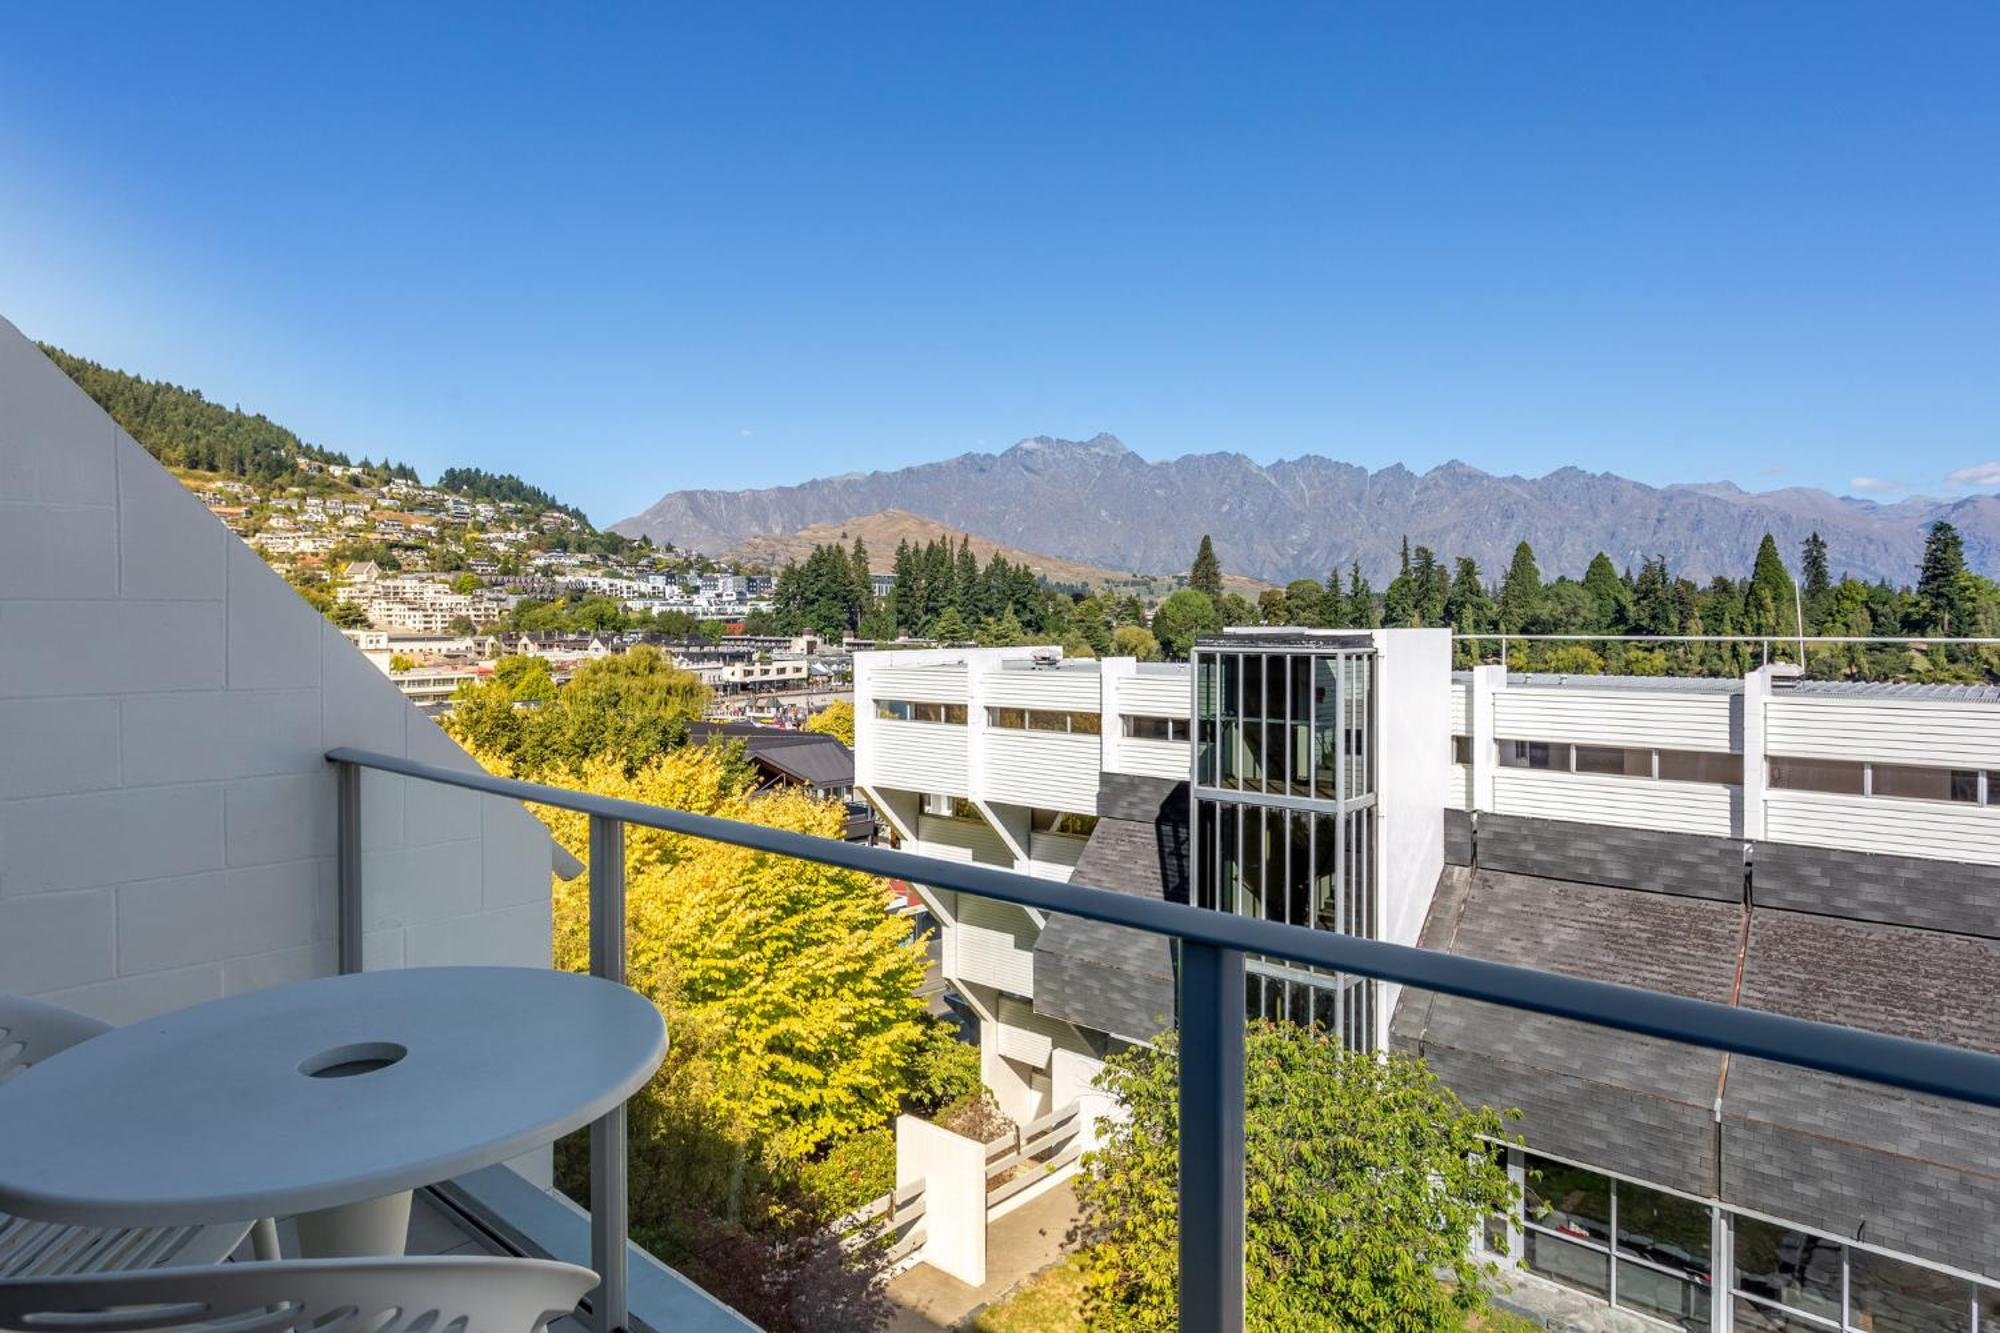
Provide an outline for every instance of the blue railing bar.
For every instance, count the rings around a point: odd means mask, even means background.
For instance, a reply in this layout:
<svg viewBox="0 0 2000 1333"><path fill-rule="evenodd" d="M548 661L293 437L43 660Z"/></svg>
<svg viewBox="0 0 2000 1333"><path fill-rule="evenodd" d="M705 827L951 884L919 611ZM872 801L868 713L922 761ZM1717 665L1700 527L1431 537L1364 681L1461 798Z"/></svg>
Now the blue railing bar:
<svg viewBox="0 0 2000 1333"><path fill-rule="evenodd" d="M1183 1225L1178 1228L1179 1314L1182 1329L1242 1329L1245 1315L1245 960L1241 953L1185 940L1181 946L1178 1022L1180 1036L1178 1217L1208 1220L1208 1225Z"/></svg>
<svg viewBox="0 0 2000 1333"><path fill-rule="evenodd" d="M2000 1056L1527 968L1282 924L971 864L931 858L450 768L345 747L328 752L328 759L408 776L891 878L898 878L1253 955L1257 954L1632 1033L1801 1067L2000 1110Z"/></svg>
<svg viewBox="0 0 2000 1333"><path fill-rule="evenodd" d="M338 971L344 975L363 971L362 898L361 767L354 764L338 764L336 768L337 921L336 926L336 955Z"/></svg>

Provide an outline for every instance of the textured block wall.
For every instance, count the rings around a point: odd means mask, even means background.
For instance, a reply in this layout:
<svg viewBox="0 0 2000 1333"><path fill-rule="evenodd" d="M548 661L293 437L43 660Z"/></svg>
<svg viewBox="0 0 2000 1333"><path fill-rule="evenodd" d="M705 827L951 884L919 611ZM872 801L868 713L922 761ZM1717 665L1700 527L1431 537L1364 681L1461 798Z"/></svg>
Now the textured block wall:
<svg viewBox="0 0 2000 1333"><path fill-rule="evenodd" d="M1753 850L1752 887L1756 905L2000 939L2000 867L1968 863L1771 842L1757 842Z"/></svg>
<svg viewBox="0 0 2000 1333"><path fill-rule="evenodd" d="M120 1023L227 994L334 970L334 785L324 750L344 744L465 767L473 762L27 340L0 320L0 989L45 996ZM549 843L540 825L517 804L373 774L364 781L365 948L369 967L469 962L546 965L549 958Z"/></svg>
<svg viewBox="0 0 2000 1333"><path fill-rule="evenodd" d="M1744 844L1738 839L1481 813L1478 825L1478 861L1482 868L1551 878L1723 901L1740 901L1744 894Z"/></svg>

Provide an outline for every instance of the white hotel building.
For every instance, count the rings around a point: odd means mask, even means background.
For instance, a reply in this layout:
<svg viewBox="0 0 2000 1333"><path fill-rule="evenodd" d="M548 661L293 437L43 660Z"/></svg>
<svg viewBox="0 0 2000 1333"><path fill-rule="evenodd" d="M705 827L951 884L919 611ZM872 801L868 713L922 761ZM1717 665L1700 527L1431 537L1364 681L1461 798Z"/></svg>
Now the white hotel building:
<svg viewBox="0 0 2000 1333"><path fill-rule="evenodd" d="M1905 1036L2000 1052L2000 689L1804 682L1774 666L1731 680L1519 676L1494 666L1453 674L1444 631L1233 633L1198 644L1195 666L1063 659L1050 649L960 649L856 654L857 780L906 849ZM1529 1290L1545 1278L1619 1307L1618 1317L1700 1329L2000 1329L2000 1116L1963 1106L1432 995L1252 965L1251 1007L1333 1027L1355 1045L1415 1050L1466 1100L1519 1109L1526 1148L1509 1153L1534 1202L1518 1231L1495 1230L1487 1243ZM1174 963L1165 945L1116 928L921 888L942 925L942 971L979 1023L984 1071L1005 1110L1025 1120L1066 1104L1120 1043L1148 1040L1172 1020Z"/></svg>

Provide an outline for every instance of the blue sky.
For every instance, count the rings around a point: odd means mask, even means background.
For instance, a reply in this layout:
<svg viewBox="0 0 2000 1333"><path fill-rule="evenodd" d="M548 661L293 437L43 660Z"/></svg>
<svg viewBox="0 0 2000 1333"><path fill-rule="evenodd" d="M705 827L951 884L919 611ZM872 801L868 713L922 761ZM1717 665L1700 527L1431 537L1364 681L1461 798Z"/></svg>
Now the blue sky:
<svg viewBox="0 0 2000 1333"><path fill-rule="evenodd" d="M764 486L1005 446L1023 435L1115 433L1148 458L1211 450L1428 467L1455 456L1494 471L1536 474L1568 463L1642 478L1948 491L1948 476L2000 458L2000 5L1379 4L1287 8L1036 5L610 7L10 6L0 45L0 312L36 337L257 410L347 452L517 471L610 521L679 486Z"/></svg>

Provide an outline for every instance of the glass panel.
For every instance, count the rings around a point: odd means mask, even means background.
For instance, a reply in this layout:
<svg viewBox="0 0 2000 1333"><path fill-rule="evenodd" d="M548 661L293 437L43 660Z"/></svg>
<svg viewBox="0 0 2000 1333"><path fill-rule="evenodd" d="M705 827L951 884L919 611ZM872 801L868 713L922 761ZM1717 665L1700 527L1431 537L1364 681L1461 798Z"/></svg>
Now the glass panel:
<svg viewBox="0 0 2000 1333"><path fill-rule="evenodd" d="M968 719L968 709L966 704L945 704L943 721L950 724L965 725Z"/></svg>
<svg viewBox="0 0 2000 1333"><path fill-rule="evenodd" d="M1660 750L1659 755L1659 779L1673 781L1704 782L1740 785L1742 781L1742 756L1735 754L1670 750Z"/></svg>
<svg viewBox="0 0 2000 1333"><path fill-rule="evenodd" d="M1548 1230L1602 1244L1609 1244L1611 1183L1606 1176L1587 1170L1528 1155L1526 1187L1526 1220Z"/></svg>
<svg viewBox="0 0 2000 1333"><path fill-rule="evenodd" d="M1735 1244L1738 1288L1773 1303L1839 1320L1841 1310L1841 1245L1819 1237L1747 1218L1737 1218Z"/></svg>
<svg viewBox="0 0 2000 1333"><path fill-rule="evenodd" d="M1101 733L1101 714L1092 712L1076 712L1068 715L1070 722L1069 730L1074 734L1097 735Z"/></svg>
<svg viewBox="0 0 2000 1333"><path fill-rule="evenodd" d="M1871 793L1878 796L1945 801L1978 802L1978 774L1976 770L1956 770L1937 768L1877 764L1873 766Z"/></svg>
<svg viewBox="0 0 2000 1333"><path fill-rule="evenodd" d="M1288 903L1288 862L1287 845L1288 823L1286 811L1271 809L1265 811L1266 865L1264 882L1265 892L1263 916L1270 921L1284 922Z"/></svg>
<svg viewBox="0 0 2000 1333"><path fill-rule="evenodd" d="M1529 769L1567 771L1570 766L1570 747L1566 744L1519 740L1502 740L1499 744L1499 765L1505 767Z"/></svg>
<svg viewBox="0 0 2000 1333"><path fill-rule="evenodd" d="M1025 729L1027 725L1027 710L1016 708L988 708L988 726L1009 729Z"/></svg>
<svg viewBox="0 0 2000 1333"><path fill-rule="evenodd" d="M1066 732L1069 728L1068 723L1069 715L1065 713L1039 710L1030 710L1027 716L1028 729L1032 731L1053 732Z"/></svg>
<svg viewBox="0 0 2000 1333"><path fill-rule="evenodd" d="M1219 864L1216 823L1217 803L1205 800L1197 802L1195 844L1194 848L1196 868L1196 905L1211 909L1217 901L1216 882Z"/></svg>
<svg viewBox="0 0 2000 1333"><path fill-rule="evenodd" d="M1535 1273L1590 1293L1602 1299L1609 1296L1609 1255L1538 1230L1531 1226L1524 1233L1524 1265Z"/></svg>
<svg viewBox="0 0 2000 1333"><path fill-rule="evenodd" d="M1233 790L1239 786L1239 747L1240 725L1237 720L1239 701L1240 673L1236 654L1220 654L1218 658L1222 688L1222 723L1219 747L1220 765L1220 787Z"/></svg>
<svg viewBox="0 0 2000 1333"><path fill-rule="evenodd" d="M1711 1272L1712 1214L1708 1205L1621 1181L1617 1185L1619 1216L1618 1250L1629 1255L1706 1280Z"/></svg>
<svg viewBox="0 0 2000 1333"><path fill-rule="evenodd" d="M1218 825L1218 858L1217 895L1207 906L1233 911L1240 863L1240 813L1237 807L1223 803L1219 808Z"/></svg>
<svg viewBox="0 0 2000 1333"><path fill-rule="evenodd" d="M1312 1022L1312 1000L1314 988L1306 985L1292 985L1289 989L1287 1018L1294 1024L1303 1027L1310 1026Z"/></svg>
<svg viewBox="0 0 2000 1333"><path fill-rule="evenodd" d="M1316 816L1316 840L1314 854L1314 910L1311 922L1317 929L1338 930L1337 903L1337 841L1335 816Z"/></svg>
<svg viewBox="0 0 2000 1333"><path fill-rule="evenodd" d="M1618 1263L1618 1306L1639 1310L1687 1329L1707 1329L1710 1325L1710 1290L1707 1285L1621 1258Z"/></svg>
<svg viewBox="0 0 2000 1333"><path fill-rule="evenodd" d="M1469 766L1472 762L1472 740L1471 736L1456 735L1452 736L1451 754L1451 763Z"/></svg>
<svg viewBox="0 0 2000 1333"><path fill-rule="evenodd" d="M1760 1305L1739 1297L1734 1303L1734 1327L1742 1333L1822 1333L1828 1329L1836 1328L1837 1324L1789 1316L1773 1308Z"/></svg>
<svg viewBox="0 0 2000 1333"><path fill-rule="evenodd" d="M1969 1283L1928 1269L1859 1250L1849 1251L1849 1319L1855 1326L1876 1333L1948 1333L1970 1329L1971 1288Z"/></svg>
<svg viewBox="0 0 2000 1333"><path fill-rule="evenodd" d="M1575 749L1575 771L1582 773L1648 778L1652 776L1652 753L1650 749L1632 749L1578 745Z"/></svg>
<svg viewBox="0 0 2000 1333"><path fill-rule="evenodd" d="M1288 905L1286 919L1290 924L1310 926L1312 922L1311 893L1312 869L1311 846L1312 817L1302 812L1292 812L1290 816L1290 866L1287 878Z"/></svg>
<svg viewBox="0 0 2000 1333"><path fill-rule="evenodd" d="M1313 709L1315 762L1314 777L1316 794L1321 799L1332 800L1337 798L1335 760L1339 745L1338 706L1339 693L1335 675L1335 659L1323 657L1314 659Z"/></svg>
<svg viewBox="0 0 2000 1333"><path fill-rule="evenodd" d="M1243 654L1241 668L1243 692L1242 715L1245 720L1256 719L1261 720L1265 715L1263 697L1264 669L1262 656L1255 654Z"/></svg>
<svg viewBox="0 0 2000 1333"><path fill-rule="evenodd" d="M891 700L876 700L876 715L878 719L889 720L907 721L911 719L911 706L908 702Z"/></svg>
<svg viewBox="0 0 2000 1333"><path fill-rule="evenodd" d="M918 702L912 705L914 720L921 722L943 722L943 704L927 702Z"/></svg>
<svg viewBox="0 0 2000 1333"><path fill-rule="evenodd" d="M1263 913L1263 879L1265 855L1263 808L1245 806L1240 811L1243 828L1241 873L1242 887L1234 908L1239 914L1259 916Z"/></svg>
<svg viewBox="0 0 2000 1333"><path fill-rule="evenodd" d="M1818 791L1841 794L1860 795L1863 791L1863 764L1851 761L1772 757L1770 761L1770 780L1773 788Z"/></svg>

